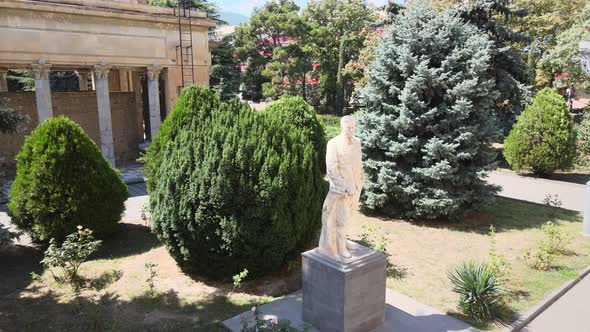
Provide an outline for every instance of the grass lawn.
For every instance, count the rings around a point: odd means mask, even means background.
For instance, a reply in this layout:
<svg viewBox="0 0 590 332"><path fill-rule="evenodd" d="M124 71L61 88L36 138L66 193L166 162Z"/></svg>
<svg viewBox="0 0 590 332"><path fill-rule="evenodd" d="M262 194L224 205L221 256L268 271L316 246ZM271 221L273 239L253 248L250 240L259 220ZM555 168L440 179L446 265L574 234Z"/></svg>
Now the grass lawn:
<svg viewBox="0 0 590 332"><path fill-rule="evenodd" d="M104 243L97 257L83 264L80 273L86 280L86 286L77 297L70 286L56 284L49 271L44 271L39 262L42 258L42 251L29 246L12 246L0 249L0 331L224 331L219 322L240 313L249 310L252 306L270 301L276 296L291 292L300 288L300 272L284 271L255 281L243 283L243 287L231 294L232 282L215 282L182 273L166 250L140 221L135 222L125 221L116 235ZM147 282L148 272L144 266L148 262L156 264L155 295L150 295ZM32 277L31 272L37 273L40 277Z"/></svg>
<svg viewBox="0 0 590 332"><path fill-rule="evenodd" d="M281 271L255 281L245 282L242 288L231 294L232 282L215 282L182 272L165 249L140 221L127 217L118 233L104 243L98 255L82 265L81 274L86 280L86 286L78 296L67 286L56 284L49 271L44 271L39 263L43 251L29 246L9 246L0 250L0 330L7 331L59 330L78 331L105 330L128 331L223 331L220 325L221 321L301 287L300 264L290 264L291 270L286 267ZM497 229L497 250L506 256L511 264L508 297L505 322L518 313L523 313L565 282L574 278L581 269L590 264L590 240L581 237L581 215L574 212L500 198L495 206L484 212L472 215L462 224L434 222L408 222L363 215L356 215L350 230L350 238L360 240L363 225L371 225L381 230L380 234L385 234L395 273L387 280L387 286L442 311L460 316L456 311L457 295L451 292L446 274L451 267L463 260L485 260L489 249L488 226L493 223ZM560 228L573 236L571 247L575 254L558 258L556 269L547 273L529 269L522 260L523 251L542 236L540 226L550 218L558 223ZM145 264L150 262L156 264L155 295L150 295ZM501 325L483 326L490 329L500 329Z"/></svg>
<svg viewBox="0 0 590 332"><path fill-rule="evenodd" d="M581 235L582 215L575 212L503 198L498 198L495 206L485 211L470 216L461 224L434 222L409 222L362 215L357 215L352 230L352 238L359 240L363 231L362 226L370 225L378 229L378 234L386 234L387 250L391 255L390 260L394 265L395 276L387 278L387 286L426 304L464 319L457 311L458 296L452 292L446 273L459 262L468 260L483 261L488 256L489 244L488 230L491 223L496 227L497 252L504 254L511 265L508 284L507 307L503 315L504 323L508 323L519 313L524 313L564 283L576 277L578 272L590 264L590 239L584 239ZM534 245L535 241L542 238L541 225L551 218L561 229L573 237L571 245L574 254L557 258L554 270L548 272L538 271L527 267L522 259L524 250ZM504 327L500 323L477 326L484 329L500 330Z"/></svg>

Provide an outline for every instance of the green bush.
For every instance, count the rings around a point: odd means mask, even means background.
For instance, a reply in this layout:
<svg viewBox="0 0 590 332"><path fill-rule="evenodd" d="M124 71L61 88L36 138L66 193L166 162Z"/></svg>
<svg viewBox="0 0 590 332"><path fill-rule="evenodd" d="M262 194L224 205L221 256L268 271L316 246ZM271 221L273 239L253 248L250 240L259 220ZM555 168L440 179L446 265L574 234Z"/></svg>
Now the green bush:
<svg viewBox="0 0 590 332"><path fill-rule="evenodd" d="M195 115L189 110L211 109L217 109L220 104L219 99L213 98L205 98L201 95L207 91L203 89L190 89L191 93L181 93L181 97L178 98L173 110L166 118L162 124L158 133L155 137L152 137L152 141L142 159L146 163L143 171L147 178L147 187L148 191L154 191L157 185L157 182L160 177L159 171L163 156L162 147L166 146L170 139L171 133L186 124L187 121L191 121L191 116Z"/></svg>
<svg viewBox="0 0 590 332"><path fill-rule="evenodd" d="M52 237L48 248L44 254L44 258L41 262L45 267L49 269L54 277L57 281L70 283L75 286L79 281L78 271L82 263L93 253L99 248L102 243L100 240L95 240L91 230L82 228L82 226L78 226L76 232L69 234L59 247L56 242ZM53 269L57 269L61 272L57 275Z"/></svg>
<svg viewBox="0 0 590 332"><path fill-rule="evenodd" d="M572 238L551 221L548 221L541 227L544 237L536 243L537 249L527 249L523 257L526 264L530 267L540 270L549 270L554 268L554 260L559 255L566 255L572 253L572 252L569 248Z"/></svg>
<svg viewBox="0 0 590 332"><path fill-rule="evenodd" d="M271 112L255 112L236 99L222 104L210 89L192 86L183 91L173 112L164 122L163 129L155 141L161 145L148 151L147 166L158 177L149 188L153 230L167 246L171 254L184 269L219 279L228 279L245 268L254 276L277 269L284 263L300 254L317 235L321 222L321 206L326 190L311 137L307 128L288 123L282 115Z"/></svg>
<svg viewBox="0 0 590 332"><path fill-rule="evenodd" d="M463 313L474 319L481 321L486 321L493 318L495 310L502 298L502 289L496 273L485 263L467 262L469 263L462 263L455 267L453 271L448 274L454 292L458 293L460 297L459 307Z"/></svg>
<svg viewBox="0 0 590 332"><path fill-rule="evenodd" d="M535 175L546 176L557 170L570 168L576 156L576 135L573 118L569 111L563 98L554 89L546 88L537 93L532 105L524 110L522 114L518 117L517 122L504 142L504 155L507 161L515 171L532 171Z"/></svg>
<svg viewBox="0 0 590 332"><path fill-rule="evenodd" d="M322 123L319 117L312 106L310 106L301 96L283 96L278 100L273 102L265 108L265 112L272 113L272 115L281 118L285 125L294 125L297 130L303 130L305 135L309 136L313 143L314 148L318 156L320 165L325 167L325 157L327 140Z"/></svg>
<svg viewBox="0 0 590 332"><path fill-rule="evenodd" d="M63 117L55 117L44 121L26 139L17 157L17 174L11 189L8 210L13 222L21 229L28 231L33 240L45 242L54 237L59 243L69 234L75 231L77 225L93 229L97 237L102 238L114 232L124 210L124 203L127 197L127 188L119 177L118 173L102 155L98 148L80 127L70 119Z"/></svg>
<svg viewBox="0 0 590 332"><path fill-rule="evenodd" d="M362 94L366 109L355 115L358 121L358 134L363 146L364 171L366 181L361 198L364 209L394 218L423 219L461 219L465 212L481 208L491 203L499 188L485 181L485 175L495 168L496 151L491 146L499 134L493 113L497 96L494 80L490 75L493 45L486 35L467 24L455 14L421 6L410 6L394 19L392 26L384 32L374 52L374 60L368 67L367 85Z"/></svg>

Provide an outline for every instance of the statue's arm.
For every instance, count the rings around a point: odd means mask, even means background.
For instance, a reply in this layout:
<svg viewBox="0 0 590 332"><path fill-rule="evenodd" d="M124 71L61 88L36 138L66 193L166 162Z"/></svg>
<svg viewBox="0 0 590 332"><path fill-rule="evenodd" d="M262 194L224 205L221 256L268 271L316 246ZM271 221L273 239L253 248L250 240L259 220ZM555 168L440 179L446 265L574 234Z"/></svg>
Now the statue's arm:
<svg viewBox="0 0 590 332"><path fill-rule="evenodd" d="M326 165L327 175L332 185L329 190L340 194L351 193L353 192L352 188L343 178L340 173L338 158L337 150L335 146L329 142L326 153Z"/></svg>

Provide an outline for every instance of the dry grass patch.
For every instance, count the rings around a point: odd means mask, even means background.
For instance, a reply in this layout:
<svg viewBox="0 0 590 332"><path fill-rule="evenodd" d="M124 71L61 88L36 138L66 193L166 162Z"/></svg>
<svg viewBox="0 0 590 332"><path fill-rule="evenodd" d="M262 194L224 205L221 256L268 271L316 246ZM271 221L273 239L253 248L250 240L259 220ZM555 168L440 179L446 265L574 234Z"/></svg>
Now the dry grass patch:
<svg viewBox="0 0 590 332"><path fill-rule="evenodd" d="M472 260L483 261L487 258L490 245L488 230L492 223L496 228L497 251L505 256L511 265L507 287L509 292L506 311L503 315L504 323L508 322L518 313L523 313L540 301L565 282L574 278L578 272L590 264L590 239L586 239L581 236L582 215L576 212L498 197L497 204L486 211L470 216L460 223L436 222L410 222L386 219L363 215L356 215L352 228L352 238L358 240L362 237L363 226L370 225L378 229L380 234L385 234L387 241L387 250L391 255L390 259L396 270L404 272L388 278L387 286L393 289L440 310L460 316L457 312L458 295L452 292L446 272L460 262ZM548 220L553 220L559 228L573 237L571 248L575 254L559 257L553 270L545 272L531 269L523 261L523 253L528 248L534 246L535 242L543 237L540 227ZM490 329L501 329L501 324L478 326Z"/></svg>
<svg viewBox="0 0 590 332"><path fill-rule="evenodd" d="M300 270L285 271L254 281L244 282L242 288L230 294L232 287L231 279L227 282L215 282L184 273L146 226L139 220L135 223L123 223L118 233L111 239L105 241L97 255L81 266L80 275L86 280L80 294L76 295L70 286L56 283L50 273L38 263L42 258L42 250L28 246L11 246L0 250L0 331L43 331L47 330L70 331L224 331L220 324L223 320L247 310L253 306L273 300L277 296L296 290L300 287ZM148 282L149 273L145 263L155 263L154 292L150 292Z"/></svg>

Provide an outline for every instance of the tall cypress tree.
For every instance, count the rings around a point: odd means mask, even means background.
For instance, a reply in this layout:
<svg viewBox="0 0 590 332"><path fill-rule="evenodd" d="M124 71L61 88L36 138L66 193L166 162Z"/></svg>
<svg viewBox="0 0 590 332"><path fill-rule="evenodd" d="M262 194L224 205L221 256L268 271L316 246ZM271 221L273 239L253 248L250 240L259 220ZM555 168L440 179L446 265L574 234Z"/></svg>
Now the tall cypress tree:
<svg viewBox="0 0 590 332"><path fill-rule="evenodd" d="M490 145L498 136L493 110L497 95L494 91L494 80L489 71L491 59L491 42L486 36L451 12L438 13L430 7L413 6L402 15L397 16L392 27L386 31L375 52L375 58L369 69L368 85L364 92L367 109L359 115L359 136L363 145L366 180L362 206L370 210L376 210L390 216L409 218L456 218L468 209L475 208L490 200L497 189L483 180L481 176L493 169L496 154Z"/></svg>

